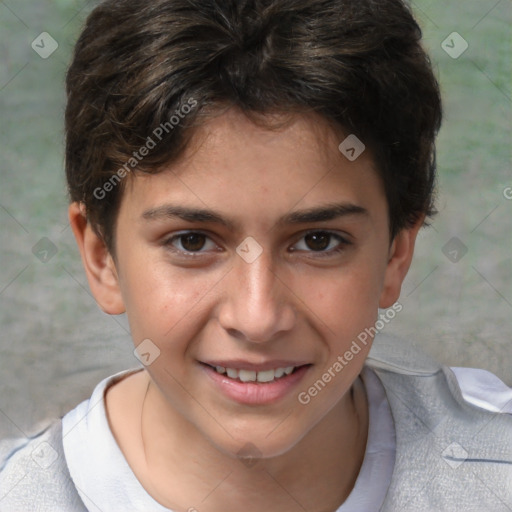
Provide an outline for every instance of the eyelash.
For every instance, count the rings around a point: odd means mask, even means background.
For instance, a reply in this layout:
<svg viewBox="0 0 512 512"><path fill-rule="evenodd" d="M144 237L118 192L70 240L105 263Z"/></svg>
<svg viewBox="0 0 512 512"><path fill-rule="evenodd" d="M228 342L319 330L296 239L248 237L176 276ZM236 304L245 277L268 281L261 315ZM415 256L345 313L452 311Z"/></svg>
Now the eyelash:
<svg viewBox="0 0 512 512"><path fill-rule="evenodd" d="M339 243L334 249L318 251L309 250L308 252L315 255L315 257L332 257L344 251L346 247L352 245L352 243L338 234L334 232L326 230L312 230L304 233L301 237L294 245L307 236L313 234L322 234L327 235L332 238L336 239ZM191 230L178 233L166 239L162 244L171 251L185 257L196 258L204 254L205 251L189 251L177 249L171 244L175 241L179 240L187 235L196 234L205 236L208 240L213 241L207 234L200 231ZM303 251L303 250L292 249L292 252ZM329 239L329 246L331 242Z"/></svg>

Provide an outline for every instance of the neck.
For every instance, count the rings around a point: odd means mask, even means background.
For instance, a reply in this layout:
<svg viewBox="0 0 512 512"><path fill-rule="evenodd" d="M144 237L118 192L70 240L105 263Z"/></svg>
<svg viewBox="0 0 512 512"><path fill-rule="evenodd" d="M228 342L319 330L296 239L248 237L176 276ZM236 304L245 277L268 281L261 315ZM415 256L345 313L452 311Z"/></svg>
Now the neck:
<svg viewBox="0 0 512 512"><path fill-rule="evenodd" d="M148 492L163 505L172 509L214 512L232 509L236 502L237 508L251 512L265 510L295 511L304 510L323 512L336 510L346 499L352 490L364 457L368 428L368 407L363 384L358 377L351 389L319 423L291 449L280 456L243 462L220 451L180 414L172 410L156 387L151 383L144 398L141 415L141 428L142 448L145 460L145 469L140 480Z"/></svg>

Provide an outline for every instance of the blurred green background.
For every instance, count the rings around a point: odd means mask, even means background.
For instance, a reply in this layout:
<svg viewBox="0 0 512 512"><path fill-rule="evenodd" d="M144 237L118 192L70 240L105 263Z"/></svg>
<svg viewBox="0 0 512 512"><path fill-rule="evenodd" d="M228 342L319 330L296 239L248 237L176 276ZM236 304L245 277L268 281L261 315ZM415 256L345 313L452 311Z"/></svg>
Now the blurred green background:
<svg viewBox="0 0 512 512"><path fill-rule="evenodd" d="M125 317L110 317L102 313L90 295L76 246L67 222L67 200L63 169L64 74L76 36L95 2L34 0L0 1L0 150L0 304L1 326L0 349L0 436L32 432L47 418L60 416L89 395L97 381L117 371L137 365ZM451 366L472 366L491 370L512 386L511 328L512 324L512 199L511 162L511 40L512 0L419 0L412 3L442 86L446 118L438 142L439 184L439 214L432 226L421 232L413 265L402 290L403 311L385 329L409 339ZM47 32L59 44L56 51L44 59L31 47L34 40L48 52L52 40L41 43L41 32ZM466 41L469 48L454 59Z"/></svg>

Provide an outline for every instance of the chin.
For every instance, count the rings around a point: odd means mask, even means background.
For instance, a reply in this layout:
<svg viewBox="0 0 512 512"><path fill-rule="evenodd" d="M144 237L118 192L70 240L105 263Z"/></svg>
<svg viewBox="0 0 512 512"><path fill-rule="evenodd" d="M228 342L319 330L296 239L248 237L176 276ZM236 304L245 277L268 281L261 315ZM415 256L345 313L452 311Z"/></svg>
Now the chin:
<svg viewBox="0 0 512 512"><path fill-rule="evenodd" d="M235 459L240 459L242 463L246 459L248 467L251 460L262 459L268 459L281 456L293 449L300 441L304 435L281 432L273 434L270 430L266 430L260 434L256 433L253 429L248 429L245 435L241 432L236 436L219 439L210 439L217 450Z"/></svg>

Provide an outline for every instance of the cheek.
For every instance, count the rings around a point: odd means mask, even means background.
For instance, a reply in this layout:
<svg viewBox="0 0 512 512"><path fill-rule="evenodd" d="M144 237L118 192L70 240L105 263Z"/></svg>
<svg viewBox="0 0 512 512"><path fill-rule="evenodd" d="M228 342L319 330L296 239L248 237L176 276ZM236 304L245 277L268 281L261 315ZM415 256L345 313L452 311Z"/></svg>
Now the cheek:
<svg viewBox="0 0 512 512"><path fill-rule="evenodd" d="M219 278L205 274L195 275L190 271L173 268L168 264L156 263L147 263L143 266L135 265L128 269L130 274L123 287L123 293L133 339L136 344L138 340L148 338L152 340L163 350L167 350L176 346L175 340L185 339L184 333L193 329L195 325L199 324L199 318L204 307L208 300L209 291L214 287Z"/></svg>
<svg viewBox="0 0 512 512"><path fill-rule="evenodd" d="M312 278L303 283L303 291L299 296L305 297L304 302L309 310L313 312L319 318L329 331L331 338L334 333L341 342L352 336L356 336L362 330L375 322L378 309L378 302L380 287L380 282L376 272L369 269L357 269L353 268L331 272L319 278Z"/></svg>

